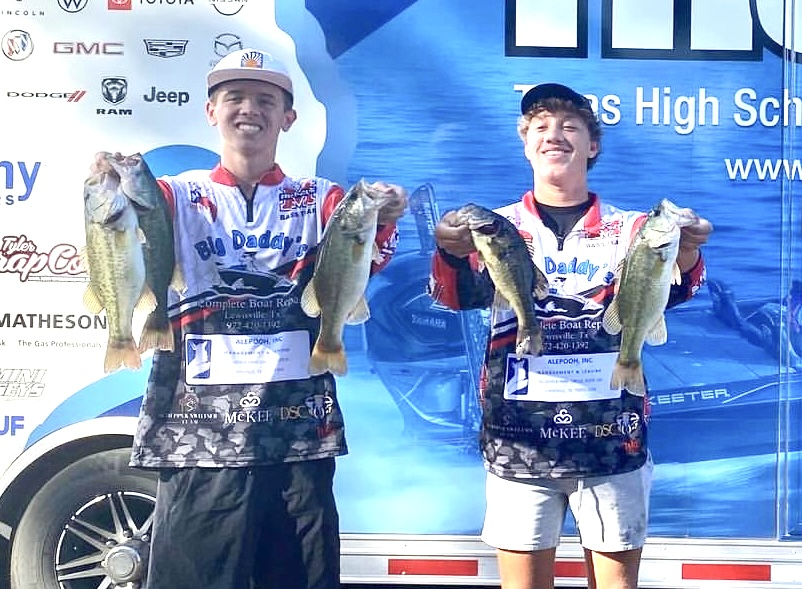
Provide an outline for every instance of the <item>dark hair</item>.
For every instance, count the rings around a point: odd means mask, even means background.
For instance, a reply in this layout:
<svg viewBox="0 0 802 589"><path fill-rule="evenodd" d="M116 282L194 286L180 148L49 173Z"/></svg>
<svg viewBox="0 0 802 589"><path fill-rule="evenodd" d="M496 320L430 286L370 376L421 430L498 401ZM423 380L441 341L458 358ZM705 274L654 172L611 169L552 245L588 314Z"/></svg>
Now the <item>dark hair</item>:
<svg viewBox="0 0 802 589"><path fill-rule="evenodd" d="M583 121L589 132L590 139L597 144L597 154L588 160L588 169L592 168L601 152L601 144L602 128L599 119L592 110L578 107L575 103L564 99L550 97L537 102L524 114L518 118L518 134L524 141L532 119L544 112L556 113L563 112L575 114Z"/></svg>

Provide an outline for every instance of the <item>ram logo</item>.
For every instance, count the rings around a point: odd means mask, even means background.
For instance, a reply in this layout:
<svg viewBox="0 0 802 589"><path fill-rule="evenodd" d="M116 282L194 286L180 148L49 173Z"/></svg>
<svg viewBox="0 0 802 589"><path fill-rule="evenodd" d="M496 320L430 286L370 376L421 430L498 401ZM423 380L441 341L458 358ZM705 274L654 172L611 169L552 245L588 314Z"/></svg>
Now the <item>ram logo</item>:
<svg viewBox="0 0 802 589"><path fill-rule="evenodd" d="M128 84L126 78L122 77L109 77L103 79L101 85L101 91L104 101L114 105L118 104L124 101L127 95Z"/></svg>

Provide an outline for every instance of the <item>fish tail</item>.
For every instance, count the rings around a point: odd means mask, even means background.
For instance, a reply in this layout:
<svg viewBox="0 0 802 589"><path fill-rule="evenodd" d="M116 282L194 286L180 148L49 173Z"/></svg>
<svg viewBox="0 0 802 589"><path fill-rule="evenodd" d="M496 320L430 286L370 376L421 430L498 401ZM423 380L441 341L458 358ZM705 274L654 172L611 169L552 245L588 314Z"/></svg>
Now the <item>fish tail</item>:
<svg viewBox="0 0 802 589"><path fill-rule="evenodd" d="M127 340L117 341L110 341L107 348L104 363L104 370L108 373L113 372L122 366L131 369L137 369L141 368L141 357L133 338Z"/></svg>
<svg viewBox="0 0 802 589"><path fill-rule="evenodd" d="M542 349L542 331L539 329L523 329L519 328L517 335L516 348L516 355L519 360L525 355L540 356Z"/></svg>
<svg viewBox="0 0 802 589"><path fill-rule="evenodd" d="M347 359L344 348L341 346L335 349L324 349L320 344L320 342L316 342L311 354L309 364L309 369L310 375L315 375L322 374L328 371L335 375L342 376L347 373Z"/></svg>
<svg viewBox="0 0 802 589"><path fill-rule="evenodd" d="M157 317L152 314L146 319L139 341L138 349L140 354L150 349L170 351L174 351L174 340L172 330L170 326L169 321L164 318Z"/></svg>
<svg viewBox="0 0 802 589"><path fill-rule="evenodd" d="M619 389L625 389L631 393L638 395L645 395L646 390L644 376L641 362L638 360L627 362L622 362L618 359L613 371L610 383L610 388L614 390Z"/></svg>

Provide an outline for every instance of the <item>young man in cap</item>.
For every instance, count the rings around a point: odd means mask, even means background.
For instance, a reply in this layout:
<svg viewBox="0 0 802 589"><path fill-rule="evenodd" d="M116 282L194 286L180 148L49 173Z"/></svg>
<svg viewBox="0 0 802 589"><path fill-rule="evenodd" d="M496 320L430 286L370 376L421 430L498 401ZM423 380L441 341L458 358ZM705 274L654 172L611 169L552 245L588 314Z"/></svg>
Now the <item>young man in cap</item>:
<svg viewBox="0 0 802 589"><path fill-rule="evenodd" d="M173 214L176 256L187 289L169 294L176 351L156 351L133 448L131 465L159 470L147 586L153 589L333 589L339 586L339 525L333 490L336 457L347 453L343 421L332 373L310 376L307 363L319 329L319 318L308 317L299 305L302 291L311 278L322 231L344 194L342 187L320 177L288 178L276 162L277 141L295 122L292 81L284 65L263 51L247 49L228 54L208 74L207 121L218 129L222 143L220 164L211 171L191 171L157 180ZM372 270L383 268L396 248L396 223L408 203L403 188L379 182L373 187L393 194L380 213L376 242L384 257ZM113 173L106 154L99 154L92 170Z"/></svg>
<svg viewBox="0 0 802 589"><path fill-rule="evenodd" d="M533 87L523 96L518 130L533 171L534 186L520 201L499 209L534 246L534 262L549 277L549 298L539 303L543 334L543 357L532 358L525 398L504 394L510 358L515 359L514 312L492 306L490 336L480 385L484 412L481 443L487 475L484 541L496 548L503 589L551 589L554 585L554 560L567 508L572 509L584 551L590 589L635 589L646 531L652 467L647 445L645 398L625 390L584 390L572 382L563 402L541 396L536 363L557 355L589 364L603 372L600 381L609 384L612 361L621 342L601 329L601 320L615 293L614 271L645 218L644 213L620 210L604 202L588 188L588 172L601 151L601 127L588 99L565 85L550 83ZM485 272L481 274L469 229L452 211L445 214L434 230L438 246L433 261L431 295L452 309L490 307L494 291ZM704 265L699 249L713 228L706 220L696 217L697 221L682 229L678 260L683 282L671 288L669 306L689 299L704 281Z"/></svg>

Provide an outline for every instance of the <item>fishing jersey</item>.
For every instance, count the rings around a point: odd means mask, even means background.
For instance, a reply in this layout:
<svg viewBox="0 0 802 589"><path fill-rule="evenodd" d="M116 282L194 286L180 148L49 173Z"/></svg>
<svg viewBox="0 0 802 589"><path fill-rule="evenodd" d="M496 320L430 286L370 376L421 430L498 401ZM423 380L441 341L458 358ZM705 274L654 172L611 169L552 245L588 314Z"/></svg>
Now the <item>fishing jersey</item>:
<svg viewBox="0 0 802 589"><path fill-rule="evenodd" d="M346 455L343 417L337 398L335 380L330 373L310 377L307 369L311 350L319 332L319 318L308 317L299 306L302 291L313 275L315 257L325 224L344 195L342 188L323 178L287 178L277 165L261 179L250 200L245 198L232 175L219 165L213 170L196 170L158 180L173 211L176 258L185 286L183 292L170 291L169 312L175 338L175 352L156 351L134 441L131 464L140 467L231 467L265 465ZM371 270L383 268L395 251L397 233L394 226L380 227L376 240L382 257Z"/></svg>
<svg viewBox="0 0 802 589"><path fill-rule="evenodd" d="M548 280L549 290L547 298L536 302L536 313L543 328L543 355L516 357L517 318L514 312L495 298L495 288L486 271L481 271L476 252L464 260L439 250L434 256L429 291L434 299L452 309L490 308L490 332L480 379L480 399L483 410L480 444L486 469L503 478L551 478L600 476L627 472L641 467L647 459L648 398L609 388L610 377L620 343L620 336L607 333L602 327L603 313L613 300L616 269L625 256L629 244L646 218L645 213L621 210L603 202L593 193L589 210L561 240L544 225L537 211L531 191L521 201L496 210L511 221L536 253L532 259ZM669 307L689 298L704 280L704 264L701 260L682 280L682 284L672 286Z"/></svg>

